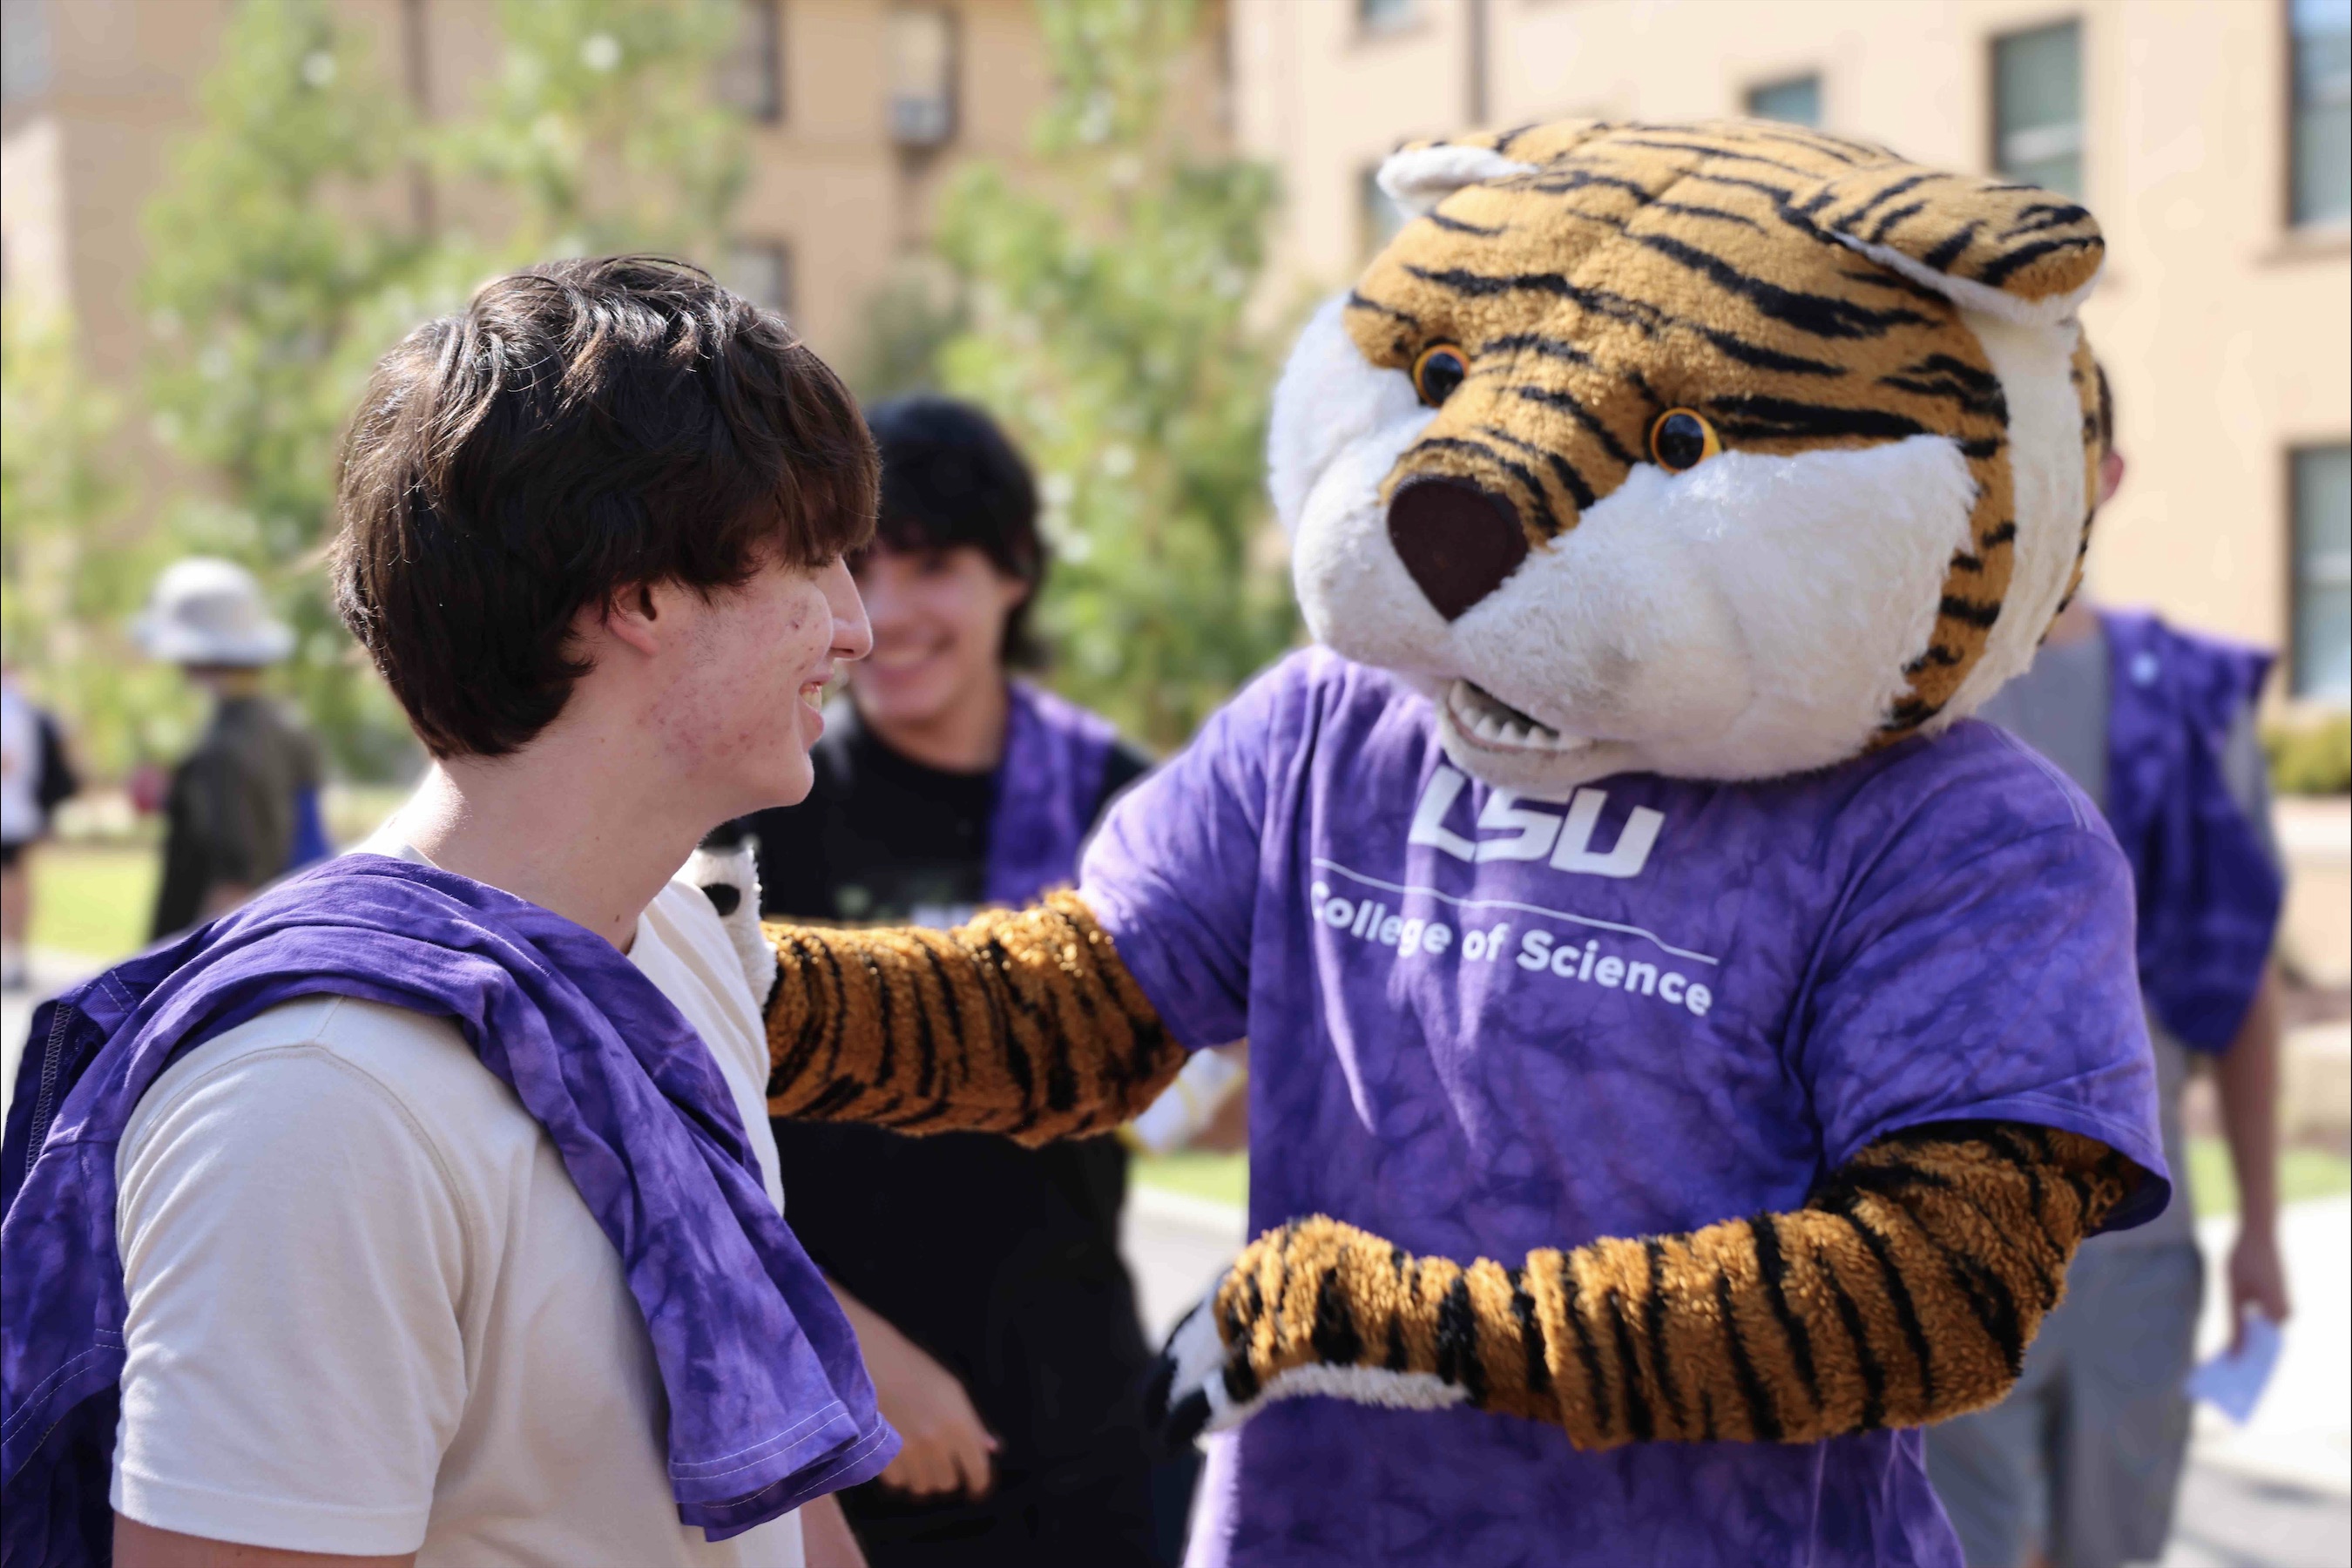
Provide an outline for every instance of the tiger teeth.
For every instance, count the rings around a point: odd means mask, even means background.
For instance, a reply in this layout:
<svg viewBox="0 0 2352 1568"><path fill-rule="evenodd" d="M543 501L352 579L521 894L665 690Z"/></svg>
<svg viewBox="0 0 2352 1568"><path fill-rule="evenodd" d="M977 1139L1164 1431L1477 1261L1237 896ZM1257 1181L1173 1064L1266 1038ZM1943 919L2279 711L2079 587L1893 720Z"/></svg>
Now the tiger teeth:
<svg viewBox="0 0 2352 1568"><path fill-rule="evenodd" d="M1469 687L1466 682L1458 685L1447 706L1457 729L1465 736L1495 745L1528 750L1559 751L1569 744L1559 731Z"/></svg>

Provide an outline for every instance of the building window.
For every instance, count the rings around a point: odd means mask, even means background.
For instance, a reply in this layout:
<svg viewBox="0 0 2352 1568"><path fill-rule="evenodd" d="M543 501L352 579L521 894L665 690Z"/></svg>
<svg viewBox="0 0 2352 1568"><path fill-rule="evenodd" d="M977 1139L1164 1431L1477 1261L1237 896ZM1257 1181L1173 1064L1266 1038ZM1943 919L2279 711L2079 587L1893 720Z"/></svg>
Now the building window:
<svg viewBox="0 0 2352 1568"><path fill-rule="evenodd" d="M783 118L782 42L781 0L739 0L739 30L735 47L721 66L720 98L740 110L757 122L776 123Z"/></svg>
<svg viewBox="0 0 2352 1568"><path fill-rule="evenodd" d="M1402 26L1415 19L1419 0L1356 0L1356 14L1360 27L1366 31L1389 31Z"/></svg>
<svg viewBox="0 0 2352 1568"><path fill-rule="evenodd" d="M1409 216L1379 184L1377 165L1363 170L1359 181L1359 223L1362 256L1368 259L1383 248L1409 220Z"/></svg>
<svg viewBox="0 0 2352 1568"><path fill-rule="evenodd" d="M50 26L47 0L0 0L0 98L10 103L47 89L52 71Z"/></svg>
<svg viewBox="0 0 2352 1568"><path fill-rule="evenodd" d="M767 240L743 240L728 247L720 267L720 281L736 293L767 310L788 315L793 307L793 278L790 248L781 242Z"/></svg>
<svg viewBox="0 0 2352 1568"><path fill-rule="evenodd" d="M1809 75L1750 88L1746 96L1746 113L1751 117L1817 128L1821 122L1821 80L1818 75Z"/></svg>
<svg viewBox="0 0 2352 1568"><path fill-rule="evenodd" d="M2293 120L2291 130L2291 219L2295 225L2342 224L2352 218L2352 0L2290 0Z"/></svg>
<svg viewBox="0 0 2352 1568"><path fill-rule="evenodd" d="M889 37L891 80L890 120L893 139L902 146L930 147L944 143L953 135L955 116L956 36L953 15L941 7L901 7L890 16Z"/></svg>
<svg viewBox="0 0 2352 1568"><path fill-rule="evenodd" d="M2292 456L2292 500L2294 514L2292 689L2294 696L2340 703L2352 700L2352 445L2298 449Z"/></svg>
<svg viewBox="0 0 2352 1568"><path fill-rule="evenodd" d="M2079 24L2070 21L1997 38L1994 45L1994 164L2002 175L2081 199L2084 191Z"/></svg>

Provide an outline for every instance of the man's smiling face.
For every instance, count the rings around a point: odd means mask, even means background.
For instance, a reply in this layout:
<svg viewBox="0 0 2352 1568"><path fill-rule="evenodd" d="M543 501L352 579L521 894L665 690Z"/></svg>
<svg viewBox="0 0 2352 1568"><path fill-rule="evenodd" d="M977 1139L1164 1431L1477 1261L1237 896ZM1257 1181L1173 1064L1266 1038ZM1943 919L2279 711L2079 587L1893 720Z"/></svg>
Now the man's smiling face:
<svg viewBox="0 0 2352 1568"><path fill-rule="evenodd" d="M688 620L677 670L650 718L661 745L730 802L727 816L801 801L814 784L810 750L824 731L823 696L842 661L862 658L873 645L865 612L848 569L838 558L814 571L769 559L744 584L702 595L672 587L670 609Z"/></svg>

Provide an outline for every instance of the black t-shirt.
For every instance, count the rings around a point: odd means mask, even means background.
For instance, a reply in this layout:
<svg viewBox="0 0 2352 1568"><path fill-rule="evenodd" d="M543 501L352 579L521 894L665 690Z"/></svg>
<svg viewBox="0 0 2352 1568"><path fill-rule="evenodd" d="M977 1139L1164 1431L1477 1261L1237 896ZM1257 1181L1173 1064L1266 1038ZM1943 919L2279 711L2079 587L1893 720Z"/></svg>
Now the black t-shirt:
<svg viewBox="0 0 2352 1568"><path fill-rule="evenodd" d="M275 702L257 696L223 700L197 749L173 771L166 803L163 866L151 935L156 941L198 923L207 895L223 882L257 888L289 870L298 828L298 796L319 784L320 767L318 742Z"/></svg>
<svg viewBox="0 0 2352 1568"><path fill-rule="evenodd" d="M826 731L812 752L815 780L802 805L765 811L746 819L761 842L758 858L764 913L783 917L850 922L953 924L967 917L983 900L995 786L994 771L966 773L934 769L899 755L866 731L851 705L845 701L828 707ZM1150 766L1141 753L1123 744L1113 748L1092 816Z"/></svg>
<svg viewBox="0 0 2352 1568"><path fill-rule="evenodd" d="M1113 1137L1069 1141L1030 1151L999 1136L961 1132L914 1137L861 1125L774 1121L789 1221L811 1256L835 1279L962 1380L982 1419L1000 1440L997 1493L978 1512L1043 1515L1087 1510L1114 1476L1141 1477L1150 1463L1132 1395L1149 1357L1118 1238L1127 1176L1125 1148ZM843 702L829 710L827 732L814 750L815 783L803 804L754 815L764 914L839 921L955 923L983 900L994 774L947 773L915 763L884 746ZM845 1500L865 1532L898 1516L942 1512L868 1486ZM1092 816L1150 765L1139 752L1115 750Z"/></svg>

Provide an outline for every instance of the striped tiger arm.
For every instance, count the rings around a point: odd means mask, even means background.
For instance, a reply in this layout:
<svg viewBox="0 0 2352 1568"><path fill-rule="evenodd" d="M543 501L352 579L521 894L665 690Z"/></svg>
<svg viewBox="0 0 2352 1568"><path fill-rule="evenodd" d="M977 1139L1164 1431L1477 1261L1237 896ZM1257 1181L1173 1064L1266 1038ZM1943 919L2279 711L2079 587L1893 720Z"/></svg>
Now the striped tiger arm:
<svg viewBox="0 0 2352 1568"><path fill-rule="evenodd" d="M1187 1054L1165 1031L1106 933L1076 894L1065 889L1024 910L991 910L950 931L910 927L861 930L765 924L779 969L764 1011L772 1068L768 1089L772 1115L875 1123L914 1134L966 1129L1003 1132L1027 1145L1111 1129L1142 1110L1176 1076Z"/></svg>
<svg viewBox="0 0 2352 1568"><path fill-rule="evenodd" d="M2137 1167L2090 1139L2013 1123L1950 1123L1891 1136L1864 1150L1797 1211L1722 1222L1691 1233L1532 1252L1520 1267L1414 1257L1358 1228L1318 1215L1265 1234L1246 1249L1211 1298L1171 1338L1152 1385L1153 1410L1173 1439L1238 1423L1268 1398L1315 1393L1411 1408L1464 1405L1559 1424L1583 1450L1655 1440L1813 1440L1850 1431L1930 1423L1990 1404L2008 1391L2041 1320L2058 1302L2073 1252L2132 1186Z"/></svg>

